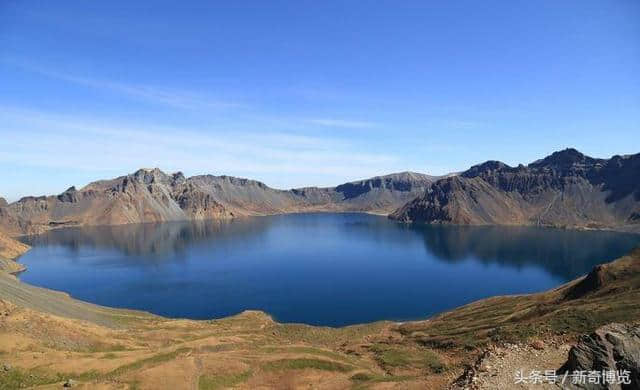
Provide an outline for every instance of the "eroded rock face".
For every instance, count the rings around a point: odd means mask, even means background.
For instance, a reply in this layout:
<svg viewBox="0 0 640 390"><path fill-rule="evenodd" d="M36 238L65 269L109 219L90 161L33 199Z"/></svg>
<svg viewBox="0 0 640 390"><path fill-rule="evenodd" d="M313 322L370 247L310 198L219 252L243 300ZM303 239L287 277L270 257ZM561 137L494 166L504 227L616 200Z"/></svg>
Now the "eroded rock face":
<svg viewBox="0 0 640 390"><path fill-rule="evenodd" d="M620 389L625 390L640 389L640 326L617 324L609 324L598 329L594 332L581 338L578 344L571 348L567 362L559 369L560 373L580 371L616 371L625 370L629 372L629 379L631 383L627 384L607 383L594 384L584 383L564 385L568 389L584 389L588 390L611 389Z"/></svg>
<svg viewBox="0 0 640 390"><path fill-rule="evenodd" d="M156 169L141 169L131 174L113 179L93 182L81 189L71 187L61 194L54 196L25 197L10 205L0 206L0 228L12 235L26 234L44 231L54 227L108 225L186 220L225 219L239 216L264 215L306 211L361 211L381 213L388 213L424 192L435 178L422 174L407 172L378 177L329 188L306 188L290 190L273 189L258 181L227 176L200 175L187 178L180 172L168 174Z"/></svg>
<svg viewBox="0 0 640 390"><path fill-rule="evenodd" d="M4 207L8 205L8 202L2 197L0 197L0 207Z"/></svg>
<svg viewBox="0 0 640 390"><path fill-rule="evenodd" d="M581 298L587 294L594 292L601 289L604 286L615 276L608 273L606 264L602 264L596 266L581 280L569 289L567 291L565 295L565 299L569 300Z"/></svg>
<svg viewBox="0 0 640 390"><path fill-rule="evenodd" d="M57 199L61 202L74 203L78 202L78 193L75 187L76 186L71 187L61 194L57 196Z"/></svg>
<svg viewBox="0 0 640 390"><path fill-rule="evenodd" d="M608 160L591 158L573 149L566 149L525 166L511 167L498 161L489 161L472 167L458 176L441 179L432 184L424 195L408 203L391 214L392 218L408 222L443 223L481 225L490 224L551 226L577 228L614 228L640 230L640 154L625 156L615 156Z"/></svg>

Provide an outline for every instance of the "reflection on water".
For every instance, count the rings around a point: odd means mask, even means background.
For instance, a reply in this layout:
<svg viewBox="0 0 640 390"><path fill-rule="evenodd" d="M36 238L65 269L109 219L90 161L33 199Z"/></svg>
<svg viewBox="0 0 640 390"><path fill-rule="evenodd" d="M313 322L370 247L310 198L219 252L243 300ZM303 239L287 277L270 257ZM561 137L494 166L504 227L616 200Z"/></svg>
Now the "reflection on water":
<svg viewBox="0 0 640 390"><path fill-rule="evenodd" d="M86 248L101 249L117 249L125 256L137 256L136 260L172 261L188 247L202 241L215 240L217 244L225 245L225 241L247 239L263 234L269 223L270 218L256 218L249 220L240 220L220 221L214 220L186 222L175 222L105 226L95 226L54 230L41 235L24 237L22 241L32 246L60 245L67 247L72 251L79 252Z"/></svg>
<svg viewBox="0 0 640 390"><path fill-rule="evenodd" d="M393 245L401 245L421 240L426 250L436 259L448 262L461 262L471 259L485 263L496 263L504 266L521 267L531 265L543 268L550 273L568 281L589 271L593 265L612 260L629 251L640 242L639 235L602 231L581 231L528 227L403 225L382 218L356 215L356 220L347 220L338 227L344 235L360 240L370 240ZM22 241L33 246L58 245L67 247L74 252L80 252L83 248L104 249L116 249L122 252L124 260L146 260L158 262L180 260L181 254L191 245L196 245L200 242L209 241L218 246L231 246L249 242L258 242L274 228L283 223L290 223L291 215L224 221L201 221L90 227L55 230L42 235L27 237ZM306 220L311 214L296 215L299 223L307 225L324 222Z"/></svg>
<svg viewBox="0 0 640 390"><path fill-rule="evenodd" d="M462 226L448 227L420 226L410 228L422 237L426 248L439 259L451 262L459 262L471 258L484 263L496 263L504 266L521 267L530 265L545 269L546 271L567 281L586 273L596 264L610 261L628 252L640 243L640 236L631 234L622 234L614 232L580 231L530 227L508 227L488 226L476 227Z"/></svg>
<svg viewBox="0 0 640 390"><path fill-rule="evenodd" d="M79 298L102 304L142 309L165 315L198 318L218 317L253 308L266 310L281 320L330 325L339 325L383 319L405 319L423 317L488 295L531 292L549 288L588 272L595 264L615 259L632 249L640 240L637 235L608 232L588 232L522 227L479 227L403 225L375 216L359 214L300 214L224 221L207 221L77 228L57 230L23 239L35 248L20 259L29 269L20 278L30 283L66 291Z"/></svg>

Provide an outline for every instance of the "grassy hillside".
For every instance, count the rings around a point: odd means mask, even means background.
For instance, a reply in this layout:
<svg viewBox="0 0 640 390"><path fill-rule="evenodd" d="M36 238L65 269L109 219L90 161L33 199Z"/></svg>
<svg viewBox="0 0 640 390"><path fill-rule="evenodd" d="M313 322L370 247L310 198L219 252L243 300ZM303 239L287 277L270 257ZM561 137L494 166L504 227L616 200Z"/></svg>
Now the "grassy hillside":
<svg viewBox="0 0 640 390"><path fill-rule="evenodd" d="M568 335L589 332L606 323L640 320L640 249L636 249L629 254L611 263L597 266L587 275L547 292L527 295L494 297L478 301L443 314L427 321L411 322L400 326L396 329L408 338L422 345L441 348L472 348L493 342L519 342L535 336L564 334Z"/></svg>
<svg viewBox="0 0 640 390"><path fill-rule="evenodd" d="M245 312L233 317L209 321L168 319L133 311L106 308L77 301L63 294L26 285L9 275L0 275L0 357L6 367L0 374L0 390L28 386L45 389L57 388L70 379L80 388L125 389L191 388L200 389L243 388L416 388L445 389L487 346L506 342L520 343L557 337L568 339L612 321L627 322L640 320L640 249L612 263L597 267L588 275L550 291L530 295L495 297L473 303L425 321L402 323L381 322L340 328L317 327L298 324L279 324L262 312Z"/></svg>
<svg viewBox="0 0 640 390"><path fill-rule="evenodd" d="M24 267L20 264L12 261L28 250L29 246L21 243L9 237L0 230L0 270L9 273L15 273L23 271Z"/></svg>

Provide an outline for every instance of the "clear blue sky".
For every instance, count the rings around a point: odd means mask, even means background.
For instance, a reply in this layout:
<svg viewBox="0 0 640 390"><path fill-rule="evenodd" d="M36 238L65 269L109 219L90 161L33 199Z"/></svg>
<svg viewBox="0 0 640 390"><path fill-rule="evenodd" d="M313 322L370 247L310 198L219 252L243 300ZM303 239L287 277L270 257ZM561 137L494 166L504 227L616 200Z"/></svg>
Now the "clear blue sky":
<svg viewBox="0 0 640 390"><path fill-rule="evenodd" d="M58 193L72 185L81 186L93 180L121 175L143 167L159 167L167 171L182 170L188 175L208 173L251 177L278 188L312 185L330 185L378 174L407 170L436 174L458 171L488 159L498 159L510 164L527 163L569 145L596 157L640 152L640 0L382 1L54 1L0 1L0 195L15 201L19 196Z"/></svg>

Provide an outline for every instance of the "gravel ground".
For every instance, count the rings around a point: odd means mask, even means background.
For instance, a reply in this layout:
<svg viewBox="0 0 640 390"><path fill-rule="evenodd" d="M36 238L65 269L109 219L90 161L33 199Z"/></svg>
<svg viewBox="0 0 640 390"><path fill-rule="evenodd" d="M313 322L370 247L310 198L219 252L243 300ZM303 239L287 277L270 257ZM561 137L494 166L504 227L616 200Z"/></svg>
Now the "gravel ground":
<svg viewBox="0 0 640 390"><path fill-rule="evenodd" d="M561 388L558 384L548 383L544 379L542 383L534 383L530 376L533 371L538 371L544 378L545 370L556 370L566 361L570 347L570 344L545 344L539 341L528 345L518 345L512 344L501 347L495 347L488 350L468 372L467 380L465 384L454 385L451 389L484 390L511 389L544 390ZM517 381L518 371L526 379L526 383Z"/></svg>

